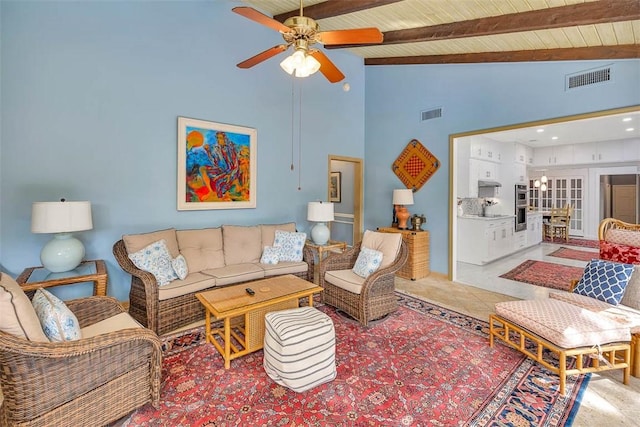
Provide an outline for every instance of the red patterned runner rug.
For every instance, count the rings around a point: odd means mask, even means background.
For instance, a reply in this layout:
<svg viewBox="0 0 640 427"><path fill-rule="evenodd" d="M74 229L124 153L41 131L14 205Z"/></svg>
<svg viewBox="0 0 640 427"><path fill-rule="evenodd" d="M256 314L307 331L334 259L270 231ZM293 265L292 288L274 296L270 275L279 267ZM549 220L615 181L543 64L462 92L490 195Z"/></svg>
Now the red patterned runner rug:
<svg viewBox="0 0 640 427"><path fill-rule="evenodd" d="M570 259L585 261L590 261L593 259L599 259L599 252L586 251L562 247L557 250L553 252L548 254L548 256Z"/></svg>
<svg viewBox="0 0 640 427"><path fill-rule="evenodd" d="M157 410L148 405L134 412L122 425L129 426L256 426L270 425L297 426L315 425L358 426L370 425L409 426L445 425L483 426L487 425L558 426L571 424L590 376L572 376L567 379L566 397L558 396L558 377L514 350L500 344L489 348L486 322L442 308L414 297L397 294L401 309L367 329L337 314L334 309L326 306L318 307L333 319L336 329L337 378L331 382L299 394L275 384L265 373L262 364L262 351L231 361L231 369L225 370L220 356L210 344L201 345L202 331L192 331L191 336L165 341L169 355L163 361L161 407Z"/></svg>
<svg viewBox="0 0 640 427"><path fill-rule="evenodd" d="M593 248L598 249L599 247L599 241L597 240L580 239L574 238L569 238L568 242L563 238L556 237L552 239L545 237L544 240L545 243L552 243L565 245L569 246L573 246Z"/></svg>
<svg viewBox="0 0 640 427"><path fill-rule="evenodd" d="M527 260L508 272L498 277L549 288L569 291L571 285L571 281L580 279L585 269L581 267L576 267L541 261Z"/></svg>

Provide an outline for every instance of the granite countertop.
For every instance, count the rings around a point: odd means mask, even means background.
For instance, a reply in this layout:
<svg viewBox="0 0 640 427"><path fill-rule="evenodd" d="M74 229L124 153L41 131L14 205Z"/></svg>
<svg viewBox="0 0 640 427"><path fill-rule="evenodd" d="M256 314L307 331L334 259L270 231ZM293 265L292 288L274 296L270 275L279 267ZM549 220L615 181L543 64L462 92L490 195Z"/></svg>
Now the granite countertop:
<svg viewBox="0 0 640 427"><path fill-rule="evenodd" d="M465 215L459 216L459 218L466 219L483 220L481 221L495 220L504 219L515 218L515 215L497 214L490 214L485 216L475 215Z"/></svg>

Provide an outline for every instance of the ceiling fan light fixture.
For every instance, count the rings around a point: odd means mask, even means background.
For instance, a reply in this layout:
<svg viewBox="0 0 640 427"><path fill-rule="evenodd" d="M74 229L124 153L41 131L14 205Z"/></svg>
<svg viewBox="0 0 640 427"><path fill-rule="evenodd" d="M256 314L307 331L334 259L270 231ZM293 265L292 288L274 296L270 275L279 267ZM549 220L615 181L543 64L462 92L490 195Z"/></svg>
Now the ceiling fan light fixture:
<svg viewBox="0 0 640 427"><path fill-rule="evenodd" d="M293 54L283 60L280 64L281 68L290 75L295 72L295 76L300 78L309 76L309 75L313 74L319 70L321 65L313 56L309 55L302 49L297 49Z"/></svg>

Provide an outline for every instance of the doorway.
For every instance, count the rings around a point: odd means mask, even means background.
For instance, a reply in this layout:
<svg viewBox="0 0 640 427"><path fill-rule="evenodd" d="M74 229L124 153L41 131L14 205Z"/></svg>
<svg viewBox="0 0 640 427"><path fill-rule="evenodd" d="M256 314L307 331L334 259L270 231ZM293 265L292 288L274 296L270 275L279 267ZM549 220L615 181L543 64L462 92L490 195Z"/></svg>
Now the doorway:
<svg viewBox="0 0 640 427"><path fill-rule="evenodd" d="M328 200L334 203L334 215L335 219L331 224L331 239L346 242L350 246L362 239L363 209L363 160L358 158L329 155L328 162Z"/></svg>
<svg viewBox="0 0 640 427"><path fill-rule="evenodd" d="M600 182L601 193L600 202L600 220L610 217L625 222L634 224L638 222L640 210L640 198L638 197L639 187L640 175L630 174L625 174L621 175L600 175Z"/></svg>

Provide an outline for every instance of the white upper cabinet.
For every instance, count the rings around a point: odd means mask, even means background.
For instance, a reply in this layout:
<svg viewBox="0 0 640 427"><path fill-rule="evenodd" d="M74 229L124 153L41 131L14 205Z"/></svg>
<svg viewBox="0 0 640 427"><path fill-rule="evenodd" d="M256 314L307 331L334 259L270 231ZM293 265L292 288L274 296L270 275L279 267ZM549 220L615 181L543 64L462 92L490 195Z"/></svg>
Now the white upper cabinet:
<svg viewBox="0 0 640 427"><path fill-rule="evenodd" d="M515 152L514 161L519 164L526 164L528 163L528 159L527 146L523 145L524 144L515 143L514 148L515 146Z"/></svg>
<svg viewBox="0 0 640 427"><path fill-rule="evenodd" d="M605 163L631 161L637 159L630 156L632 153L632 145L627 146L625 141L604 141L602 142L597 142L577 144L574 145L574 164Z"/></svg>
<svg viewBox="0 0 640 427"><path fill-rule="evenodd" d="M500 147L501 143L484 138L480 136L478 137L473 137L471 143L470 158L489 161L498 163L502 162L502 156Z"/></svg>
<svg viewBox="0 0 640 427"><path fill-rule="evenodd" d="M535 166L546 166L565 165L573 163L573 145L560 145L556 146L534 148L533 162Z"/></svg>
<svg viewBox="0 0 640 427"><path fill-rule="evenodd" d="M636 139L634 140L627 140L623 141L623 147L624 157L625 161L636 161L640 160L640 139Z"/></svg>

